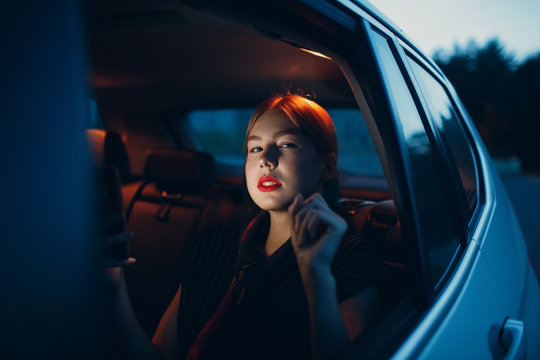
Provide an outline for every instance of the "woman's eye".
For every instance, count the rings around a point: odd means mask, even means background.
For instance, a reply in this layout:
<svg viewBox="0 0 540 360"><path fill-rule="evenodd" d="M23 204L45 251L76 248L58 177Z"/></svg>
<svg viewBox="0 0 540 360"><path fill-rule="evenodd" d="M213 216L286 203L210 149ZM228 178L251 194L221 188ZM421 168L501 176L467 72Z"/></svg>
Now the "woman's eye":
<svg viewBox="0 0 540 360"><path fill-rule="evenodd" d="M249 152L252 153L256 153L262 151L262 148L260 147L254 147L250 149Z"/></svg>
<svg viewBox="0 0 540 360"><path fill-rule="evenodd" d="M293 148L297 147L296 144L292 143L283 143L285 144L281 144L280 147L283 148Z"/></svg>

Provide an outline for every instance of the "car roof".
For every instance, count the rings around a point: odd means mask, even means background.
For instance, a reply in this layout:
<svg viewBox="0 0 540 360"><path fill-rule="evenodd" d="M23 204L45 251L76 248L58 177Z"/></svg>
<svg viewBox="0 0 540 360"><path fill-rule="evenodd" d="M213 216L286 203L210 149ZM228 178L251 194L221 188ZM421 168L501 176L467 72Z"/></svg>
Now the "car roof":
<svg viewBox="0 0 540 360"><path fill-rule="evenodd" d="M315 91L318 102L327 107L354 107L356 102L339 66L336 62L311 55L290 44L279 35L257 26L257 21L240 24L212 15L211 1L192 1L186 0L182 2L166 0L147 2L139 2L123 0L86 0L84 12L87 17L91 67L90 82L101 107L120 108L146 107L173 108L251 107L270 95L287 87L310 89ZM440 74L438 67L418 49L403 31L368 1L337 0L334 5L360 10L386 27L414 50ZM326 9L320 1L310 1L308 6L321 7L323 14Z"/></svg>
<svg viewBox="0 0 540 360"><path fill-rule="evenodd" d="M120 1L88 1L87 6L91 69L90 81L101 107L120 108L140 107L181 108L250 107L285 87L311 89L315 91L318 101L327 106L344 107L356 106L354 97L338 65L333 61L312 55L255 28L241 25L185 6L165 7L159 5Z"/></svg>

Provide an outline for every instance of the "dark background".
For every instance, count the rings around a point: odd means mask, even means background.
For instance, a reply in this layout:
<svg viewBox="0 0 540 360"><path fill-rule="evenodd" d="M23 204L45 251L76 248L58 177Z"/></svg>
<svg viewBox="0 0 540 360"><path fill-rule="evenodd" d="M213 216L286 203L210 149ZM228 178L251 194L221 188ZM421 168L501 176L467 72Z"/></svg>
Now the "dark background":
<svg viewBox="0 0 540 360"><path fill-rule="evenodd" d="M456 46L450 56L444 56L442 51L435 53L435 60L452 83L476 125L492 157L518 157L524 172L540 173L540 151L538 147L540 132L540 53L529 57L519 63L508 53L496 38L489 41L483 47L472 43L464 49Z"/></svg>

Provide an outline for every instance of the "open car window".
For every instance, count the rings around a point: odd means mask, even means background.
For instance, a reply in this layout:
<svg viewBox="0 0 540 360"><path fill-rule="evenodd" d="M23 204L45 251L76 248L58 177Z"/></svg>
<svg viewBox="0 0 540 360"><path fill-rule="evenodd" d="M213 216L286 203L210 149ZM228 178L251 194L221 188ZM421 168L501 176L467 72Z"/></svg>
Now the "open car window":
<svg viewBox="0 0 540 360"><path fill-rule="evenodd" d="M242 173L245 156L243 145L245 130L254 109L218 109L216 110L196 110L188 113L185 120L187 129L193 144L198 150L210 153L214 156L218 164L232 173ZM338 141L338 167L341 173L343 185L353 185L352 179L358 177L367 177L377 181L381 187L385 187L386 183L381 165L360 110L355 109L331 108L327 109L335 124Z"/></svg>

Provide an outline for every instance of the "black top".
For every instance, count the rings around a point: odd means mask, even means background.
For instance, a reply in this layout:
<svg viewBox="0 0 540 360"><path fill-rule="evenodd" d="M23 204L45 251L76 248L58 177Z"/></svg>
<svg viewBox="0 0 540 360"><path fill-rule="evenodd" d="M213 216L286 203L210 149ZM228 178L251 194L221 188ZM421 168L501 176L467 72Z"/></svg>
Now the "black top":
<svg viewBox="0 0 540 360"><path fill-rule="evenodd" d="M309 317L307 301L290 239L269 257L264 256L261 250L269 230L269 218L267 213L263 213L242 237L244 241L240 243L241 231L228 229L211 229L199 234L192 249L186 268L178 314L178 330L181 358L185 358L189 348L206 322L216 310L233 279L241 269L245 269L246 291L221 326L209 350L209 358L260 359L310 359L311 355ZM375 248L366 241L347 232L334 258L331 267L337 286L337 296L340 303L366 287L379 281L383 268L382 261Z"/></svg>

